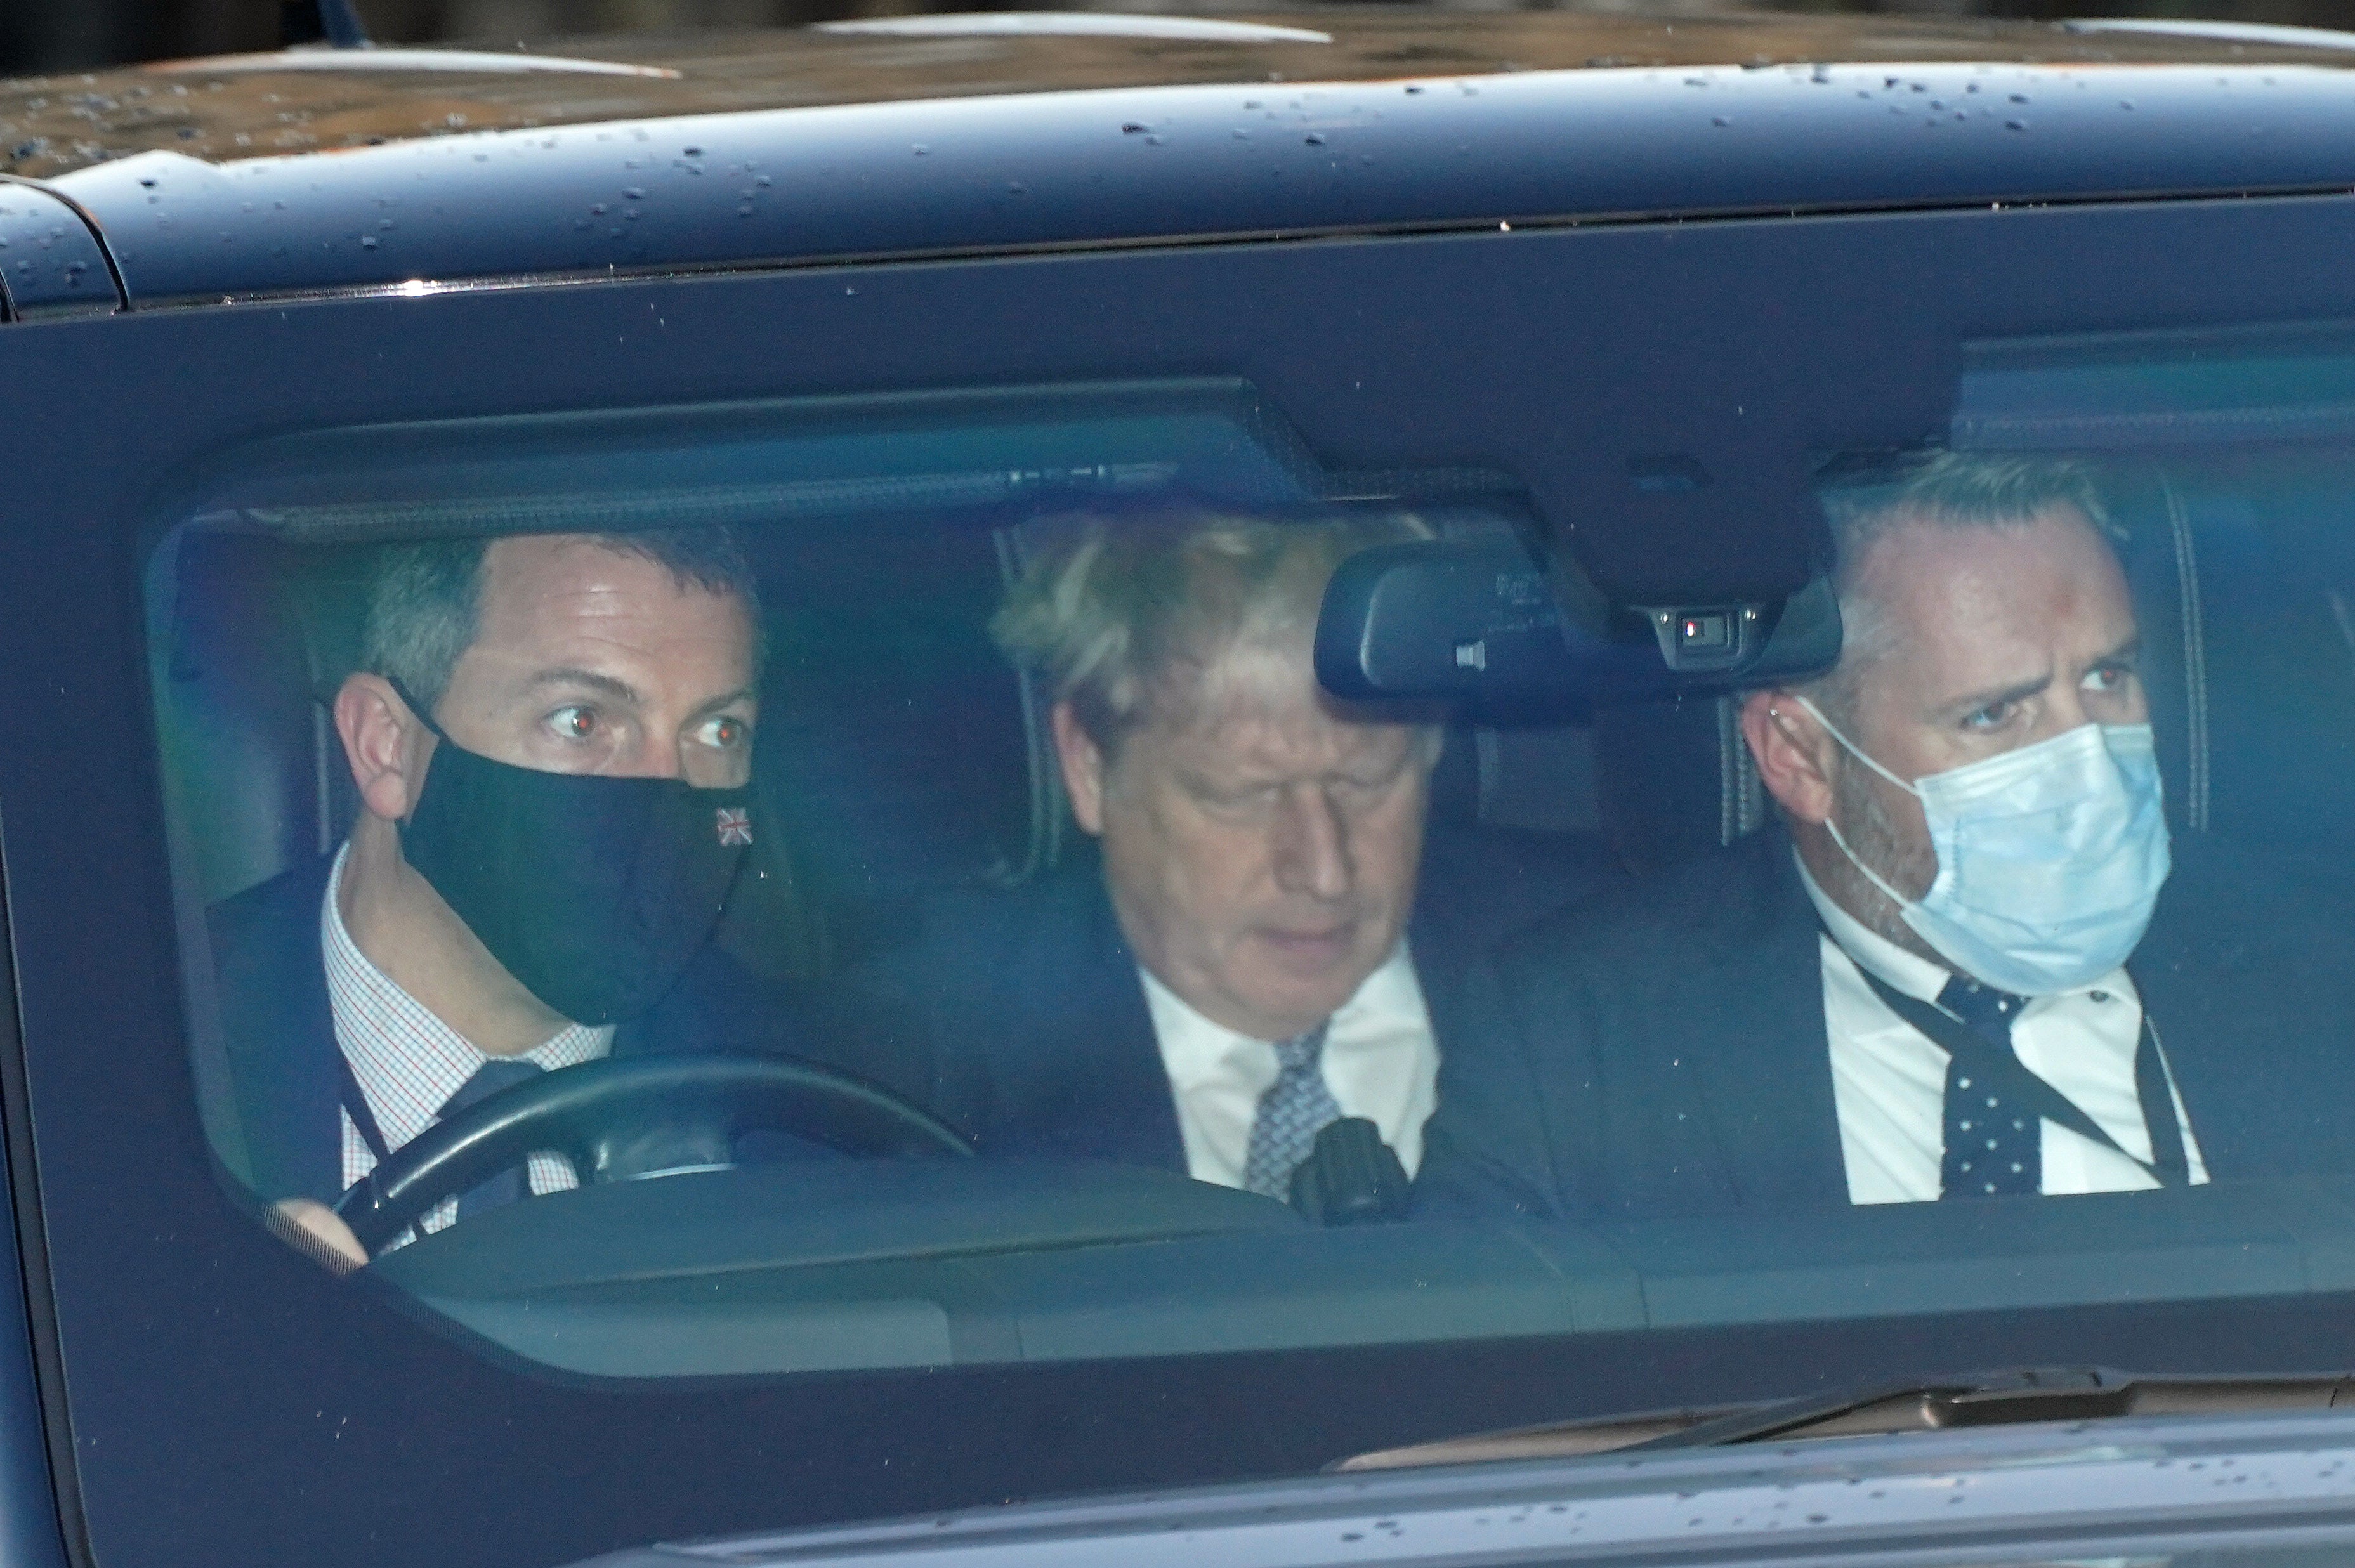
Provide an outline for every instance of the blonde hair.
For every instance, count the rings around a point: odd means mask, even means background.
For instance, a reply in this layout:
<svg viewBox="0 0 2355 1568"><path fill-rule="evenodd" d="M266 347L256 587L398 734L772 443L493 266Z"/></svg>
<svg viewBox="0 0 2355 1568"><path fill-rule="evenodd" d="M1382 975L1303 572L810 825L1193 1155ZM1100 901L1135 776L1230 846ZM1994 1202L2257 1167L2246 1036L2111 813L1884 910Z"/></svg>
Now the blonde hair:
<svg viewBox="0 0 2355 1568"><path fill-rule="evenodd" d="M1032 524L1042 542L991 624L994 637L1011 660L1041 678L1050 702L1069 701L1082 727L1108 754L1157 699L1183 700L1198 676L1231 646L1278 644L1313 629L1326 585L1342 560L1367 548L1430 539L1432 530L1409 514L1348 514L1291 522L1175 507L1145 515L1077 515Z"/></svg>

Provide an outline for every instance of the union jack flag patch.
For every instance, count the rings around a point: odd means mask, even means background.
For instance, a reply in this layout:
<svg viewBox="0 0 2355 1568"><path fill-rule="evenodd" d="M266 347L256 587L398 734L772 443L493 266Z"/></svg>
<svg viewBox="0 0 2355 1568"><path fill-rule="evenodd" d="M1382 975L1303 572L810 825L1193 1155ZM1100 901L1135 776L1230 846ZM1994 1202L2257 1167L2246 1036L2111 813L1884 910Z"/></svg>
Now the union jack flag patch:
<svg viewBox="0 0 2355 1568"><path fill-rule="evenodd" d="M725 847L747 847L752 845L753 837L748 809L717 808L716 831L719 843Z"/></svg>

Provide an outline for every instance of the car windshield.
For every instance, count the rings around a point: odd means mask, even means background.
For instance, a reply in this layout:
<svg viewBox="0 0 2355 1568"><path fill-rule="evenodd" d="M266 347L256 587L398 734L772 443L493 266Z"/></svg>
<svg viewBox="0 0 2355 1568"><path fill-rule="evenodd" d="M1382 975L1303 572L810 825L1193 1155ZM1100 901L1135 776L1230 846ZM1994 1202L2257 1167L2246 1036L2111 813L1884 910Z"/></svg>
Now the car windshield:
<svg viewBox="0 0 2355 1568"><path fill-rule="evenodd" d="M1215 379L984 389L324 432L229 453L148 558L144 592L197 1089L226 1192L290 1245L482 1354L618 1383L1708 1329L1735 1361L1743 1332L1998 1309L2079 1311L2005 1359L2168 1362L2137 1308L2355 1288L2355 978L2345 865L2355 842L2354 342L2321 332L1974 344L1943 443L1783 453L1789 483L1745 485L1714 451L1637 461L1634 495L1739 494L1737 528L1805 540L1808 569L1776 593L1621 592L1598 545L1497 463L1421 469L1336 462L1252 383ZM1994 1360L1986 1341L1913 1349L1923 1372ZM1587 1412L1667 1403L1636 1383L1585 1394Z"/></svg>

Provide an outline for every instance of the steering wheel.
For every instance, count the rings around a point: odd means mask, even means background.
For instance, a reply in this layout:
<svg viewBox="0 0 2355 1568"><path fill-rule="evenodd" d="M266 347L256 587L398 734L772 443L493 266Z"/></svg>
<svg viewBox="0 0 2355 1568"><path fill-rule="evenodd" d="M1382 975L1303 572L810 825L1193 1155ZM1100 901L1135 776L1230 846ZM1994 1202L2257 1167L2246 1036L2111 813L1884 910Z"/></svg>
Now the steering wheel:
<svg viewBox="0 0 2355 1568"><path fill-rule="evenodd" d="M681 1055L599 1061L549 1072L489 1096L411 1139L340 1197L333 1207L371 1257L437 1204L544 1150L564 1155L584 1184L735 1164L733 1144L739 1134L759 1128L806 1136L858 1155L973 1155L968 1140L923 1109L850 1076L806 1063L754 1056Z"/></svg>

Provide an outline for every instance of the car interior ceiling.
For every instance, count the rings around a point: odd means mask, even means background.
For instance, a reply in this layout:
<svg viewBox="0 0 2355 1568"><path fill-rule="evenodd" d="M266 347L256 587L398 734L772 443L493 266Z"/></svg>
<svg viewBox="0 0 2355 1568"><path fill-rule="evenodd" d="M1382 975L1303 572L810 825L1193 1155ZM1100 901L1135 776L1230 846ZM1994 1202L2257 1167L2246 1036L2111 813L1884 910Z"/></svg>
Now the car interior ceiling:
<svg viewBox="0 0 2355 1568"><path fill-rule="evenodd" d="M767 675L756 778L769 822L719 940L754 968L783 980L812 982L911 935L922 899L942 890L1016 883L1084 848L1062 799L1040 702L990 646L986 623L1025 549L1020 517L889 518L890 550L875 549L876 517L747 530L768 616ZM2175 831L2212 832L2299 870L2329 864L2355 846L2355 811L2335 809L2355 784L2355 553L2339 523L2339 462L2278 458L2113 467L2109 504L2145 633L2142 656ZM326 706L356 656L368 545L289 544L261 534L187 530L182 539L161 688L165 766L182 824L176 841L208 904L340 843L357 803ZM1433 784L1433 822L1510 837L1529 853L1586 851L1639 877L1762 827L1772 813L1724 695L1453 728Z"/></svg>

